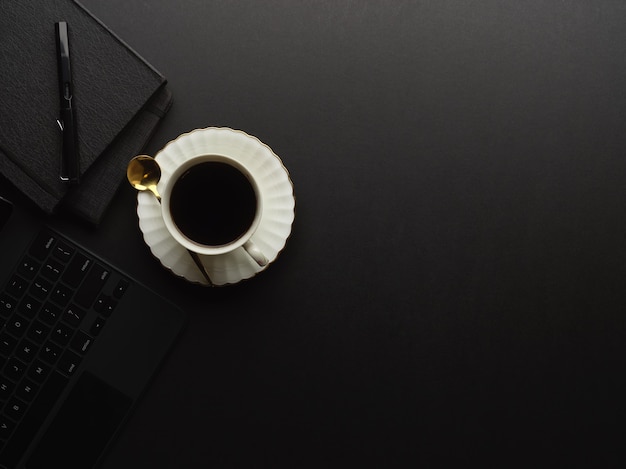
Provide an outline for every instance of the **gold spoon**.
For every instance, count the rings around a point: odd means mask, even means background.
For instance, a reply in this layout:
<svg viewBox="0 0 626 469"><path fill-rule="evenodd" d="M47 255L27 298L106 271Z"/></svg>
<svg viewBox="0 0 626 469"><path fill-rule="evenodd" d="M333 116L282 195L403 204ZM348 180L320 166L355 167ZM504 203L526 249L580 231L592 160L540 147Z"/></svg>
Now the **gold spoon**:
<svg viewBox="0 0 626 469"><path fill-rule="evenodd" d="M160 195L157 190L157 185L161 176L161 171L157 161L153 158L147 155L139 155L131 159L127 167L127 178L130 184L137 190L141 191L148 190L152 192L160 203L161 199ZM194 262L210 286L214 286L199 256L196 252L187 249Z"/></svg>
<svg viewBox="0 0 626 469"><path fill-rule="evenodd" d="M134 188L140 191L149 190L153 193L159 202L162 200L157 190L157 185L161 177L161 172L160 167L154 158L146 155L139 155L132 158L127 167L127 179Z"/></svg>

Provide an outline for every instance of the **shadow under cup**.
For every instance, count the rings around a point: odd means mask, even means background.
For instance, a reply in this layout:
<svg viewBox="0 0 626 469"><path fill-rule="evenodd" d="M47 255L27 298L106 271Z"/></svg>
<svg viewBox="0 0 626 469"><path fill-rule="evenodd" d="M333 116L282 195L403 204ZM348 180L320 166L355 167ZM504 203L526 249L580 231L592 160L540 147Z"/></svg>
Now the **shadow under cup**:
<svg viewBox="0 0 626 469"><path fill-rule="evenodd" d="M201 254L221 254L231 251L247 242L257 228L261 212L261 201L258 188L253 178L247 170L235 161L227 157L218 155L206 155L189 160L173 172L162 194L164 217L165 223L172 235L184 246Z"/></svg>

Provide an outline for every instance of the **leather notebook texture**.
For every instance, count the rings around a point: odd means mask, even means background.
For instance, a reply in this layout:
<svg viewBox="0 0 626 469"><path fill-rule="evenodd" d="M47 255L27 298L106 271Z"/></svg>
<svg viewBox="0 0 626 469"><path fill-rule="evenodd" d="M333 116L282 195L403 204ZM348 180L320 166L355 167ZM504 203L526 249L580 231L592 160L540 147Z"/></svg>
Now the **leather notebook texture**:
<svg viewBox="0 0 626 469"><path fill-rule="evenodd" d="M3 0L0 4L0 69L2 76L0 87L0 173L49 215L62 207L97 225L117 190L124 179L126 166L130 159L141 152L159 122L169 109L172 99L164 77L75 0ZM57 121L60 113L55 24L60 21L68 22L73 90L72 102L75 111L81 178L80 185L71 186L59 180L62 149L62 134Z"/></svg>

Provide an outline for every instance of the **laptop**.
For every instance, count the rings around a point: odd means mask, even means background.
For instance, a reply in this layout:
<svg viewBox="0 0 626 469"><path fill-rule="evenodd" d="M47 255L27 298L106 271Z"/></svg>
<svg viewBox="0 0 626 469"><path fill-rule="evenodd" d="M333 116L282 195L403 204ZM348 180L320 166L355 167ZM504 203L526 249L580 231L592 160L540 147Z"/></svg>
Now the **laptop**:
<svg viewBox="0 0 626 469"><path fill-rule="evenodd" d="M37 216L0 196L0 358L0 468L84 468L96 467L184 327L187 319L184 312L105 260L49 226Z"/></svg>

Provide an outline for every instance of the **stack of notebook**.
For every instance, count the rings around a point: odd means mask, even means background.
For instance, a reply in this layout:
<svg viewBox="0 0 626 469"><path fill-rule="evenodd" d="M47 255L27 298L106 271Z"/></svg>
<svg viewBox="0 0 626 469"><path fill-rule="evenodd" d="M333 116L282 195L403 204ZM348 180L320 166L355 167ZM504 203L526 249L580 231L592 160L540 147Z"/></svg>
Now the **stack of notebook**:
<svg viewBox="0 0 626 469"><path fill-rule="evenodd" d="M63 206L95 224L100 221L110 201L124 178L126 165L130 158L140 153L171 104L171 96L164 77L75 0L3 0L0 4L0 59L3 74L0 89L0 164L1 184L12 183L45 212L52 213ZM62 150L62 134L57 122L60 112L55 22L67 21L71 48L71 67L73 82L73 103L76 119L78 153L80 157L81 183L72 187L60 180L60 161Z"/></svg>

